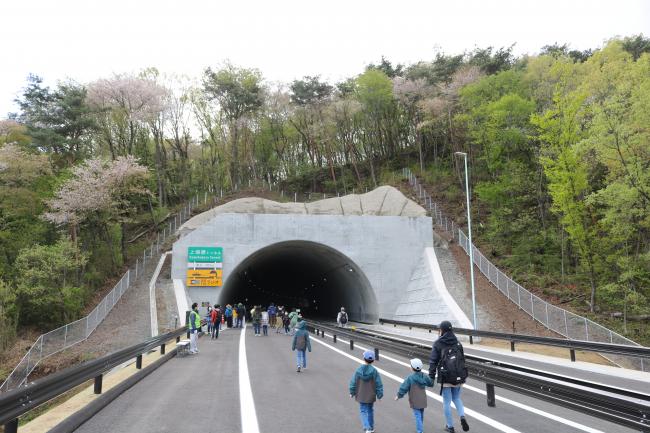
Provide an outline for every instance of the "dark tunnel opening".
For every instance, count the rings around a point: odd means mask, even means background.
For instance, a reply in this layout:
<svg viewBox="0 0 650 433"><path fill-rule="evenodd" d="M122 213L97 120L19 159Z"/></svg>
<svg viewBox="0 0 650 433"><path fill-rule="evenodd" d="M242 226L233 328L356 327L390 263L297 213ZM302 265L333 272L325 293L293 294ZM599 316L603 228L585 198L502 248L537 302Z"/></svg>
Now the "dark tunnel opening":
<svg viewBox="0 0 650 433"><path fill-rule="evenodd" d="M341 306L346 307L350 320L367 323L377 322L378 316L378 307L374 292L367 278L356 264L346 256L338 251L322 244L305 241L288 241L271 245L256 251L240 263L229 275L219 297L219 304L242 302L249 306L257 305L268 306L271 302L294 309L300 308L304 318L334 321Z"/></svg>

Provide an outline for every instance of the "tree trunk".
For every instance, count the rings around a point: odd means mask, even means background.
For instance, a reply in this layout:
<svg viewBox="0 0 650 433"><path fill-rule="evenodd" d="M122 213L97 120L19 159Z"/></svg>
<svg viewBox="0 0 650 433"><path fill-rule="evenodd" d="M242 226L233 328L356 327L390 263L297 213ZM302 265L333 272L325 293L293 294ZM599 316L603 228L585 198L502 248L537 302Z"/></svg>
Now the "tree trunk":
<svg viewBox="0 0 650 433"><path fill-rule="evenodd" d="M120 222L121 234L121 250L123 262L123 264L126 264L128 257L127 259L126 238L126 229L125 225L126 225L123 221L121 224Z"/></svg>

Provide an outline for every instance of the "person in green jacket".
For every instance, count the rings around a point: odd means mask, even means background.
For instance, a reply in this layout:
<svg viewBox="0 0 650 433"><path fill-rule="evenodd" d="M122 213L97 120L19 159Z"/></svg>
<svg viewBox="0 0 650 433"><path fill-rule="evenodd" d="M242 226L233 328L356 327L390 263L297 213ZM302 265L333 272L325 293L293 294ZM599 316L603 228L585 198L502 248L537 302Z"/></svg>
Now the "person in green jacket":
<svg viewBox="0 0 650 433"><path fill-rule="evenodd" d="M292 351L296 351L296 355L297 371L299 373L307 368L306 351L311 352L311 345L308 331L306 328L307 323L304 320L298 323L296 331L292 341Z"/></svg>
<svg viewBox="0 0 650 433"><path fill-rule="evenodd" d="M365 363L356 370L349 384L349 393L351 398L355 398L359 404L361 420L365 433L374 433L374 402L378 399L380 400L383 396L383 385L377 369L372 366L375 358L373 351L367 350L363 355Z"/></svg>
<svg viewBox="0 0 650 433"><path fill-rule="evenodd" d="M409 360L413 373L407 377L401 385L395 398L396 401L408 393L409 397L409 403L414 415L416 426L416 432L423 433L423 417L424 409L427 405L426 387L433 387L434 384L432 379L421 371L423 365L421 359L416 358Z"/></svg>
<svg viewBox="0 0 650 433"><path fill-rule="evenodd" d="M291 335L294 335L296 331L296 327L300 316L300 311L301 310L297 309L289 313L290 325L291 331Z"/></svg>

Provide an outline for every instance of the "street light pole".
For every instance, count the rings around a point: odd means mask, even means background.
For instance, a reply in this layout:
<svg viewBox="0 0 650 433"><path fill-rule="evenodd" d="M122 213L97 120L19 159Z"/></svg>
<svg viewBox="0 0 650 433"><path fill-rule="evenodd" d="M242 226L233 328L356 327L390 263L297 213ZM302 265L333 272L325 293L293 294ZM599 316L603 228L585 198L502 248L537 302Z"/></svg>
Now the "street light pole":
<svg viewBox="0 0 650 433"><path fill-rule="evenodd" d="M474 280L474 273L473 250L472 236L471 221L470 202L469 187L468 172L467 153L463 152L455 152L456 155L462 155L464 158L465 178L466 196L467 217L468 223L468 240L469 244L468 248L469 252L470 268L470 279L472 298L473 323L474 329L478 329L477 315L476 310L475 285Z"/></svg>

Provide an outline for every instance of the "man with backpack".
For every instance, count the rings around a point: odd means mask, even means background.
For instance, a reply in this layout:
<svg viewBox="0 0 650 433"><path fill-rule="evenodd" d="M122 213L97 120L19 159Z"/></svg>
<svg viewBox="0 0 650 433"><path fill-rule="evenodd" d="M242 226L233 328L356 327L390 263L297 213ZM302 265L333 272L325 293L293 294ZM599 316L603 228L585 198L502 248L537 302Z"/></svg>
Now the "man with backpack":
<svg viewBox="0 0 650 433"><path fill-rule="evenodd" d="M443 398L443 404L444 414L446 422L445 431L449 433L455 433L451 411L451 402L453 402L457 412L460 417L460 421L463 431L469 431L469 426L465 417L463 403L461 399L461 394L462 386L465 382L468 374L465 364L465 359L462 345L458 340L452 330L452 324L447 320L440 322L439 331L439 337L434 344L432 349L429 366L429 375L433 381L438 374L438 381L441 385L441 394Z"/></svg>
<svg viewBox="0 0 650 433"><path fill-rule="evenodd" d="M218 339L219 333L222 317L221 309L220 308L220 304L216 304L214 308L212 309L210 319L212 333L211 336L212 339Z"/></svg>
<svg viewBox="0 0 650 433"><path fill-rule="evenodd" d="M344 307L341 307L341 309L337 316L337 325L340 327L345 328L348 321L348 317Z"/></svg>

